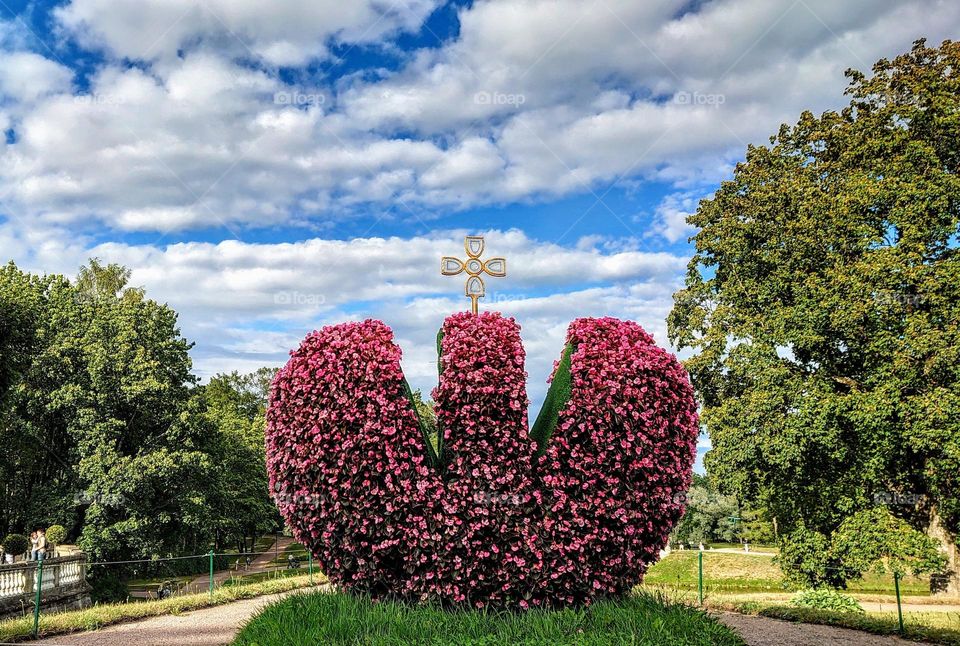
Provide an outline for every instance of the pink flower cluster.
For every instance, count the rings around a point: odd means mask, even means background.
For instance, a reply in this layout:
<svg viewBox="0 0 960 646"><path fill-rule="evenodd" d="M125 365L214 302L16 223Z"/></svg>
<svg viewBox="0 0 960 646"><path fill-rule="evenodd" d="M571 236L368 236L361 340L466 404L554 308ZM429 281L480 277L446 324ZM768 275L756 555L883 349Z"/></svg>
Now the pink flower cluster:
<svg viewBox="0 0 960 646"><path fill-rule="evenodd" d="M443 439L439 465L431 461L405 389L398 349L386 324L371 320L328 327L310 334L276 377L268 411L267 460L273 497L297 540L310 546L321 567L334 583L375 595L469 605L520 608L588 603L596 597L624 594L639 582L683 511L682 494L689 486L699 424L692 390L684 368L635 323L608 318L574 320L567 341L575 348L571 358L572 395L542 456L528 434L524 360L518 324L493 312L449 316L443 327L441 379L433 394Z"/></svg>

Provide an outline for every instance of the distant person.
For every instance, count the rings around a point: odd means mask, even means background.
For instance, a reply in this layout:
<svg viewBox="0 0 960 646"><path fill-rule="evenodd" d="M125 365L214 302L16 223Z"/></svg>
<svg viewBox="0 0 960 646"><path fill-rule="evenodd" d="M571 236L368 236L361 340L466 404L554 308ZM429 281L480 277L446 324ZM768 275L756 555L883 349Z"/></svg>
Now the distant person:
<svg viewBox="0 0 960 646"><path fill-rule="evenodd" d="M684 551L684 543L680 542L679 545L679 549L680 551Z"/></svg>
<svg viewBox="0 0 960 646"><path fill-rule="evenodd" d="M701 552L705 550L704 544L701 541L699 544L699 551L701 551Z"/></svg>
<svg viewBox="0 0 960 646"><path fill-rule="evenodd" d="M36 561L43 561L46 553L47 542L46 541L45 531L41 529L36 532L37 536L36 549Z"/></svg>
<svg viewBox="0 0 960 646"><path fill-rule="evenodd" d="M30 535L31 547L30 556L29 560L33 561L37 561L38 551L38 531L34 530Z"/></svg>

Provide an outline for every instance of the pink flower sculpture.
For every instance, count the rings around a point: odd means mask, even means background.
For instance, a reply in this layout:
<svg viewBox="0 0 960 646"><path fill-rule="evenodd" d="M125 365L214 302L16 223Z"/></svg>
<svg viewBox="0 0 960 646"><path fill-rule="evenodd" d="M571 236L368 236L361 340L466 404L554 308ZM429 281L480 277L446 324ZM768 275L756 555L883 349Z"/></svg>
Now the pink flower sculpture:
<svg viewBox="0 0 960 646"><path fill-rule="evenodd" d="M311 548L321 568L334 583L378 597L391 596L461 605L524 608L588 603L596 597L625 594L640 581L682 513L696 448L698 421L692 388L681 364L637 324L609 318L576 320L569 327L565 357L558 365L546 408L557 411L528 433L523 349L516 322L494 313L449 316L442 329L440 381L433 394L442 439L438 457L421 430L400 365L401 353L388 326L375 320L330 326L309 334L275 379L268 411L267 460L273 497L297 540Z"/></svg>

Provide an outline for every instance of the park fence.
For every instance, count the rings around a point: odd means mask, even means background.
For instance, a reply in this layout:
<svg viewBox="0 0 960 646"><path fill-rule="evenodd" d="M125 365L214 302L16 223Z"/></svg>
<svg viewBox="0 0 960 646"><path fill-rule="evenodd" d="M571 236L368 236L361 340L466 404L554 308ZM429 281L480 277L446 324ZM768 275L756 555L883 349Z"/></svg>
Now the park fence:
<svg viewBox="0 0 960 646"><path fill-rule="evenodd" d="M219 553L212 551L206 553L137 560L87 561L83 554L37 561L27 561L0 567L0 618L32 616L34 636L38 631L40 615L88 607L92 604L115 603L137 603L205 593L211 596L219 589L296 576L308 576L310 585L320 573L315 571L312 555L300 544L290 543L281 548L279 541L269 550L235 553Z"/></svg>

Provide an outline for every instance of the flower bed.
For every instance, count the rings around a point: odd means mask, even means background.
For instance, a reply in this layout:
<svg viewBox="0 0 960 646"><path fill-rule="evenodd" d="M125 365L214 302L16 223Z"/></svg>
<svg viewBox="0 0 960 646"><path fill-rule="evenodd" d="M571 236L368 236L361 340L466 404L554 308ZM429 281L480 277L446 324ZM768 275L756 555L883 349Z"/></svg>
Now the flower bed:
<svg viewBox="0 0 960 646"><path fill-rule="evenodd" d="M311 546L320 565L333 582L380 597L392 595L476 606L521 607L585 603L599 596L621 595L638 583L683 511L681 494L689 485L698 429L692 389L681 365L636 324L608 318L575 320L568 331L568 361L561 362L549 402L556 410L528 433L523 349L516 322L494 313L448 317L442 329L440 382L434 394L441 440L438 457L425 441L400 368L400 352L388 327L377 320L335 325L310 334L276 377L268 414L267 457L274 499L298 541Z"/></svg>

